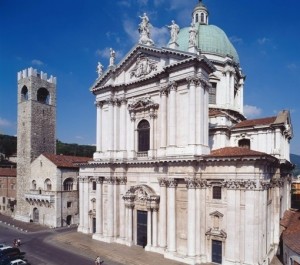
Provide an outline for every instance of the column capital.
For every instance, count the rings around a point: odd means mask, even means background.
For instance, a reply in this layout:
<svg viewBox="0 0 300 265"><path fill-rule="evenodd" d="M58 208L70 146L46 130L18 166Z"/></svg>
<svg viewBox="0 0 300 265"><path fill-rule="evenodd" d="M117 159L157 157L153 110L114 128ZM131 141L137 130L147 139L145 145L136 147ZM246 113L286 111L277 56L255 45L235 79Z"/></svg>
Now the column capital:
<svg viewBox="0 0 300 265"><path fill-rule="evenodd" d="M96 177L95 179L97 184L103 184L104 178L105 177Z"/></svg>
<svg viewBox="0 0 300 265"><path fill-rule="evenodd" d="M187 189L196 189L197 185L198 184L196 179L194 178L187 178L185 179L186 183Z"/></svg>
<svg viewBox="0 0 300 265"><path fill-rule="evenodd" d="M133 194L126 194L123 196L124 202L125 200L125 205L127 208L131 208L131 210L134 206L135 195Z"/></svg>
<svg viewBox="0 0 300 265"><path fill-rule="evenodd" d="M199 84L200 80L200 78L196 76L190 76L186 78L186 82L187 81L189 85L195 85L195 86Z"/></svg>
<svg viewBox="0 0 300 265"><path fill-rule="evenodd" d="M102 108L105 102L103 101L95 101L94 103L97 108Z"/></svg>
<svg viewBox="0 0 300 265"><path fill-rule="evenodd" d="M169 84L169 90L172 91L177 91L177 87L178 87L177 83L174 81L170 81Z"/></svg>
<svg viewBox="0 0 300 265"><path fill-rule="evenodd" d="M116 101L113 97L109 97L104 101L109 105L113 105L117 102Z"/></svg>
<svg viewBox="0 0 300 265"><path fill-rule="evenodd" d="M119 101L121 105L125 105L128 101L126 97L124 96L122 97L121 98L120 96Z"/></svg>
<svg viewBox="0 0 300 265"><path fill-rule="evenodd" d="M116 179L117 178L113 177L109 176L111 177L105 177L105 182L106 180L107 184L111 184L111 185L115 184L116 180Z"/></svg>
<svg viewBox="0 0 300 265"><path fill-rule="evenodd" d="M130 119L133 123L136 119L136 117L135 112L132 111L130 114Z"/></svg>
<svg viewBox="0 0 300 265"><path fill-rule="evenodd" d="M160 95L163 96L167 96L169 91L168 88L168 84L163 84L165 85L161 85L160 88Z"/></svg>
<svg viewBox="0 0 300 265"><path fill-rule="evenodd" d="M122 185L126 185L127 183L127 177L123 176L122 177L118 177L117 179L119 184Z"/></svg>
<svg viewBox="0 0 300 265"><path fill-rule="evenodd" d="M172 178L169 178L171 179L168 179L168 188L176 188L178 184L176 179Z"/></svg>
<svg viewBox="0 0 300 265"><path fill-rule="evenodd" d="M160 187L167 187L167 179L163 177L159 177L158 180Z"/></svg>

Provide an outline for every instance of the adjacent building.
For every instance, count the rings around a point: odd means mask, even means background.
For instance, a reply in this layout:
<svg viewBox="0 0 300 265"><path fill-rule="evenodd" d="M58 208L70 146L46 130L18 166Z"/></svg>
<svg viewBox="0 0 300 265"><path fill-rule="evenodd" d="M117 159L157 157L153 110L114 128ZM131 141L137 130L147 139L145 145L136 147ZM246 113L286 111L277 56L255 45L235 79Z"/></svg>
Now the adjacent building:
<svg viewBox="0 0 300 265"><path fill-rule="evenodd" d="M276 116L249 120L243 114L244 76L236 50L222 29L209 23L209 11L200 0L192 12L191 26L180 28L174 21L170 27L171 39L167 47L156 47L150 35L149 19L145 13L139 26L140 40L117 65L114 60L114 52L111 48L110 64L106 72L99 71L99 76L90 89L95 96L97 112L97 149L91 162L80 164L79 183L79 205L80 219L78 231L92 235L95 240L131 245L141 245L145 250L163 254L167 258L191 264L212 262L222 264L268 264L278 250L280 235L280 219L290 206L290 186L292 165L289 156L289 143L293 135L290 111L282 110Z"/></svg>
<svg viewBox="0 0 300 265"><path fill-rule="evenodd" d="M16 189L17 185L16 180L16 168L6 168L0 167L0 213L3 214L11 216L13 213L15 209L16 199Z"/></svg>

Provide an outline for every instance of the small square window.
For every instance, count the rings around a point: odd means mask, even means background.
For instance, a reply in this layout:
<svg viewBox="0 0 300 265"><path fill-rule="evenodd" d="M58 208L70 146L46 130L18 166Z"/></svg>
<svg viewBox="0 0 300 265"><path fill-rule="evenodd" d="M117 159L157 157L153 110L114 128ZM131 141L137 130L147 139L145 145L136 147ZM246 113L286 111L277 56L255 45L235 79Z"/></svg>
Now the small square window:
<svg viewBox="0 0 300 265"><path fill-rule="evenodd" d="M67 202L67 208L70 208L72 206L72 202L68 201L70 202Z"/></svg>
<svg viewBox="0 0 300 265"><path fill-rule="evenodd" d="M214 186L213 189L213 199L222 199L222 190L220 186Z"/></svg>

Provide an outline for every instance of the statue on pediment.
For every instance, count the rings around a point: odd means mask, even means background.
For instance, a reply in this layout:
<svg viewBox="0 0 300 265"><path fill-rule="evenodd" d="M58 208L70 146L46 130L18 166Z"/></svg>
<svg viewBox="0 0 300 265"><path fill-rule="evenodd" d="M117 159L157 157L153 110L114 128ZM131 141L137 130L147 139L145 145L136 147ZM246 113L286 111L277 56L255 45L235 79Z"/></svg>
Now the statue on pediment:
<svg viewBox="0 0 300 265"><path fill-rule="evenodd" d="M98 73L98 77L99 77L103 74L103 70L104 66L99 62L98 63L96 72Z"/></svg>
<svg viewBox="0 0 300 265"><path fill-rule="evenodd" d="M154 43L150 36L150 32L151 24L149 23L149 19L146 13L144 13L143 16L139 16L142 20L140 24L139 23L139 28L138 28L140 35L139 43L142 44L150 46L154 45Z"/></svg>
<svg viewBox="0 0 300 265"><path fill-rule="evenodd" d="M110 62L109 66L114 66L115 64L115 55L116 57L115 52L111 47L110 49Z"/></svg>
<svg viewBox="0 0 300 265"><path fill-rule="evenodd" d="M167 26L170 30L171 38L171 42L175 42L176 43L178 38L178 34L180 30L179 26L176 24L174 20L172 20L172 24L168 26Z"/></svg>

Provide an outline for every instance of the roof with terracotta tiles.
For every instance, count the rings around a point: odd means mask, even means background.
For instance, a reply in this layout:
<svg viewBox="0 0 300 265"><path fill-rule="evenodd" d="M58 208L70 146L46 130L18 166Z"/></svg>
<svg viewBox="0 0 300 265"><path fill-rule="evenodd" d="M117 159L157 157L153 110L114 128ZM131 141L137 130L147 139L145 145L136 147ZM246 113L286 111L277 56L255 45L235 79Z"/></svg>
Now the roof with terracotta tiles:
<svg viewBox="0 0 300 265"><path fill-rule="evenodd" d="M231 157L250 156L269 156L265 153L261 152L252 150L247 148L239 147L224 147L226 148L215 149L217 150L212 150L210 155L207 156L212 157Z"/></svg>
<svg viewBox="0 0 300 265"><path fill-rule="evenodd" d="M235 125L233 128L238 128L251 127L258 126L269 125L274 123L277 117L275 115L274 117L270 117L257 119L247 120L241 122Z"/></svg>
<svg viewBox="0 0 300 265"><path fill-rule="evenodd" d="M0 166L0 176L3 177L16 177L16 168L1 168Z"/></svg>
<svg viewBox="0 0 300 265"><path fill-rule="evenodd" d="M282 235L283 243L296 253L300 254L300 212L298 211L292 211L288 210L290 211L286 211L284 216L281 222L281 225L285 226L287 230L284 230Z"/></svg>
<svg viewBox="0 0 300 265"><path fill-rule="evenodd" d="M218 109L211 109L210 107L209 112L209 117L217 116L223 114L224 116L224 113Z"/></svg>
<svg viewBox="0 0 300 265"><path fill-rule="evenodd" d="M69 156L63 155L47 154L43 154L43 156L45 156L47 158L58 167L61 168L77 168L79 167L74 164L76 163L85 163L92 159L93 158L85 157Z"/></svg>

